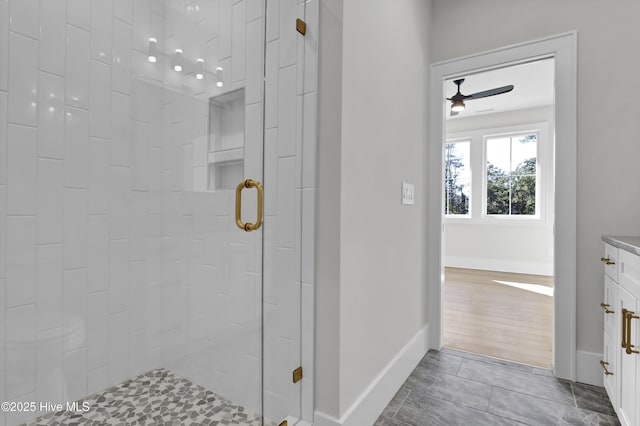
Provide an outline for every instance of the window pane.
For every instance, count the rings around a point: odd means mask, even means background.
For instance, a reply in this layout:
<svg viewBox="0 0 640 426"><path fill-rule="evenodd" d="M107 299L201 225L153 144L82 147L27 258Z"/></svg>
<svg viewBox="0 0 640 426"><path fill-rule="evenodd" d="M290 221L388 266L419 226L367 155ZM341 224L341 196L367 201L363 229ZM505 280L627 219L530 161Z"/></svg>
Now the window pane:
<svg viewBox="0 0 640 426"><path fill-rule="evenodd" d="M470 142L457 142L455 143L447 143L445 146L444 166L445 190L445 214L450 215L469 215L469 210L471 171L469 160L470 154Z"/></svg>
<svg viewBox="0 0 640 426"><path fill-rule="evenodd" d="M511 142L509 137L502 137L500 138L495 138L487 139L486 145L487 155L487 164L491 164L500 169L506 173L510 171L510 144Z"/></svg>
<svg viewBox="0 0 640 426"><path fill-rule="evenodd" d="M521 176L514 176L512 182L512 190L511 213L513 215L535 215L536 183L536 179L535 175L525 175Z"/></svg>
<svg viewBox="0 0 640 426"><path fill-rule="evenodd" d="M452 215L465 215L469 214L470 186L468 181L464 180L452 181L450 180L446 182L446 195L445 214Z"/></svg>
<svg viewBox="0 0 640 426"><path fill-rule="evenodd" d="M509 214L510 208L510 179L506 172L488 163L487 166L487 214Z"/></svg>
<svg viewBox="0 0 640 426"><path fill-rule="evenodd" d="M512 139L512 171L516 174L527 174L535 176L536 170L537 144L537 138L535 134L529 135L514 136Z"/></svg>
<svg viewBox="0 0 640 426"><path fill-rule="evenodd" d="M506 137L488 138L486 142L487 164L486 174L487 190L487 208L486 213L490 215L536 215L536 179L537 157L537 134L523 134Z"/></svg>
<svg viewBox="0 0 640 426"><path fill-rule="evenodd" d="M446 143L445 158L446 163L451 168L453 173L457 174L460 178L469 179L471 178L471 173L469 160L470 150L470 142L458 142L454 143Z"/></svg>

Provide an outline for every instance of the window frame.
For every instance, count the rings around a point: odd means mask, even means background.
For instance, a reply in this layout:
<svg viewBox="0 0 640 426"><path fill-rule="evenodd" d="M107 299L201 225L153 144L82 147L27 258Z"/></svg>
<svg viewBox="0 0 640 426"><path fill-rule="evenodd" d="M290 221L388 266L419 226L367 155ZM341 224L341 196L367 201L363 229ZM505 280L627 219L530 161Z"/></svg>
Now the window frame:
<svg viewBox="0 0 640 426"><path fill-rule="evenodd" d="M506 132L491 134L485 134L482 139L483 159L482 182L482 217L503 220L540 221L542 209L541 207L543 186L542 187L541 168L541 131L538 129L530 130L511 132ZM487 213L488 197L487 191L488 189L487 161L488 139L509 138L512 145L512 140L514 136L525 136L527 135L536 134L536 181L535 204L535 213L532 215L494 214ZM513 166L510 159L510 166Z"/></svg>
<svg viewBox="0 0 640 426"><path fill-rule="evenodd" d="M499 127L481 127L473 130L448 133L442 146L442 160L443 168L441 181L442 187L442 205L441 210L443 223L476 225L513 226L527 225L536 226L546 226L549 219L547 210L554 202L554 188L548 186L554 182L553 175L553 160L554 144L553 135L548 132L552 123L545 121L540 122L536 121L518 125ZM536 216L512 215L486 215L486 138L508 135L520 135L534 132L538 135L537 148L536 189ZM470 202L470 215L450 215L444 214L445 201L444 157L445 147L448 143L470 140L471 185ZM480 197L477 191L481 191Z"/></svg>

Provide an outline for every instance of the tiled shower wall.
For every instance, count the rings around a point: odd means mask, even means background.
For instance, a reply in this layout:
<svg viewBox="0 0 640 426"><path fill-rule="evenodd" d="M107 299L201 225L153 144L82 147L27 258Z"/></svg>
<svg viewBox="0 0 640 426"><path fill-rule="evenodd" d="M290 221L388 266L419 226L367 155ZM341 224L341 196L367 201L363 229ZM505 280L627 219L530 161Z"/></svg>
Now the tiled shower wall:
<svg viewBox="0 0 640 426"><path fill-rule="evenodd" d="M264 363L265 415L276 420L290 414L312 420L313 358L313 265L317 27L317 1L267 0L267 29L264 32L264 0L90 0L0 0L0 318L4 319L0 328L0 401L71 401L158 366L166 367L254 410L260 407L260 372L261 262L264 257L265 358ZM262 128L264 124L264 178L265 192L264 253L259 233L245 233L236 229L233 216L234 191L207 191L205 186L209 98L238 87L245 87L245 177L259 179L262 172ZM177 74L169 67L174 48L183 48L185 71ZM158 63L147 62L148 37L158 38ZM205 58L206 79L197 82L192 71L197 57ZM0 424L13 424L35 413L0 415ZM309 26L305 39L295 32L295 18L304 16ZM302 363L306 376L300 384L291 384L291 371ZM262 111L261 61L266 60L265 115ZM243 217L252 218L256 210L245 190ZM224 69L221 89L214 78L218 66Z"/></svg>

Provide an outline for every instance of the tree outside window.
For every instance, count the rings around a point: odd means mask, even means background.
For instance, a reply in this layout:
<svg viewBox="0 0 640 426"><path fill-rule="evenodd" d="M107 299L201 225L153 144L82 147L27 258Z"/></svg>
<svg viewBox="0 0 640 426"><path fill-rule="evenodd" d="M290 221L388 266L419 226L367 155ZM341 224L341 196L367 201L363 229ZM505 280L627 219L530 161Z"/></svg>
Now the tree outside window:
<svg viewBox="0 0 640 426"><path fill-rule="evenodd" d="M461 142L445 143L445 150L444 160L445 201L445 215L470 215L470 209L471 170L470 165L470 141Z"/></svg>
<svg viewBox="0 0 640 426"><path fill-rule="evenodd" d="M522 134L516 135L487 138L486 143L487 162L486 167L486 215L525 215L532 216L536 214L536 183L537 161L537 147L538 139L537 134Z"/></svg>

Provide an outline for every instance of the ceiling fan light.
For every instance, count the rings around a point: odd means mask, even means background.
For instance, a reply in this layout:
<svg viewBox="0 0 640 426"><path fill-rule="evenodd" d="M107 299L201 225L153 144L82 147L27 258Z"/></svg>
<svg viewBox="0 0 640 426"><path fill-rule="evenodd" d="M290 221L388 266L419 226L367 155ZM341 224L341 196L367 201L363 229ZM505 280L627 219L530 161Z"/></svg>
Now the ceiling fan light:
<svg viewBox="0 0 640 426"><path fill-rule="evenodd" d="M452 102L451 111L456 112L460 112L464 110L465 109L465 105L463 101L461 100L457 100Z"/></svg>

